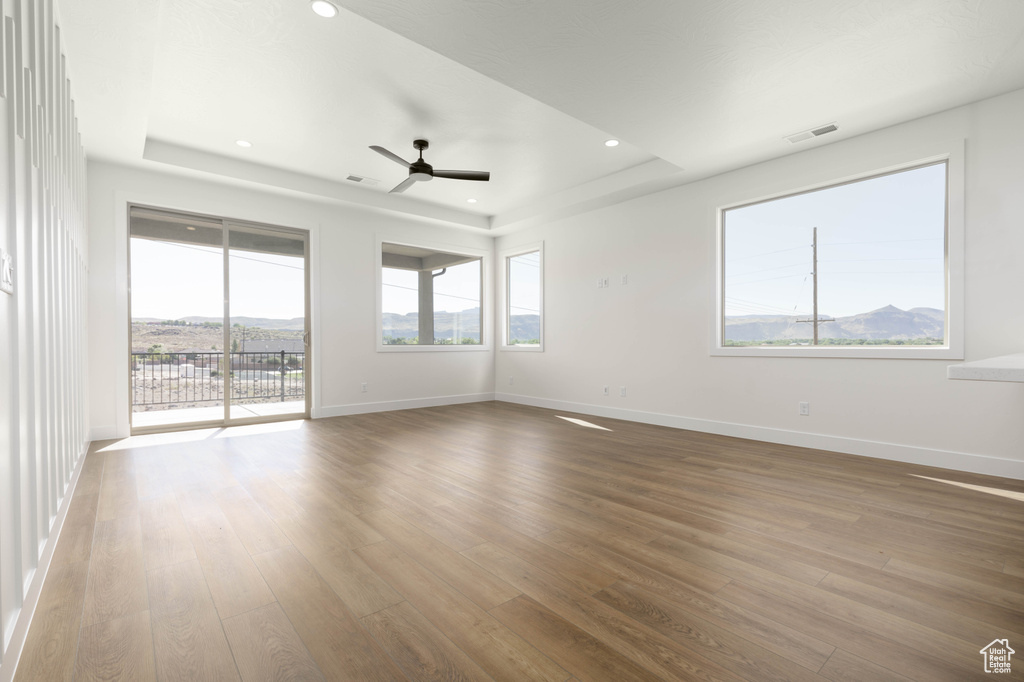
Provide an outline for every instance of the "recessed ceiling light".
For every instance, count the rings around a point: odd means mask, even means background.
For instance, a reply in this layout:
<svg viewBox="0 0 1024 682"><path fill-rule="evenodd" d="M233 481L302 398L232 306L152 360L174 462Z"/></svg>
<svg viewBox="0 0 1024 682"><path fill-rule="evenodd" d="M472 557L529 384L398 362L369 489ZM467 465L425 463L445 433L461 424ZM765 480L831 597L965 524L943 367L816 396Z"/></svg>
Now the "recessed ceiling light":
<svg viewBox="0 0 1024 682"><path fill-rule="evenodd" d="M252 143L246 140L238 139L240 140L236 140L236 145L243 148L248 148L252 147Z"/></svg>
<svg viewBox="0 0 1024 682"><path fill-rule="evenodd" d="M327 0L313 0L310 4L312 11L318 15L325 18L334 18L338 13L338 8L332 3Z"/></svg>
<svg viewBox="0 0 1024 682"><path fill-rule="evenodd" d="M614 147L619 145L620 144L619 140L615 139L609 139L604 142L604 146L610 147Z"/></svg>
<svg viewBox="0 0 1024 682"><path fill-rule="evenodd" d="M469 198L468 200L467 198L467 203L469 203L474 204L472 203L477 203L477 199L473 198Z"/></svg>
<svg viewBox="0 0 1024 682"><path fill-rule="evenodd" d="M193 226L186 226L186 230L191 231L196 231L197 228Z"/></svg>

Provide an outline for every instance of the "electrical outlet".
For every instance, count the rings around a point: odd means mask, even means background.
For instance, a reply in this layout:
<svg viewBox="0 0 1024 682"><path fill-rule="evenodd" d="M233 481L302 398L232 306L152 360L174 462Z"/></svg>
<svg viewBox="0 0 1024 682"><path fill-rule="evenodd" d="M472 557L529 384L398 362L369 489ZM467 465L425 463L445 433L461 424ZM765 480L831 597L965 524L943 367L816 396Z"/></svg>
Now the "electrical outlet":
<svg viewBox="0 0 1024 682"><path fill-rule="evenodd" d="M602 278L602 287L606 288L610 286L609 281L609 277L606 276Z"/></svg>
<svg viewBox="0 0 1024 682"><path fill-rule="evenodd" d="M628 276L627 274L623 274L622 276L621 274L621 285L625 286L626 285L628 284Z"/></svg>
<svg viewBox="0 0 1024 682"><path fill-rule="evenodd" d="M799 402L799 416L809 416L810 412L809 407L809 402Z"/></svg>
<svg viewBox="0 0 1024 682"><path fill-rule="evenodd" d="M368 390L368 385L366 382L362 382L361 385L361 392L366 393Z"/></svg>
<svg viewBox="0 0 1024 682"><path fill-rule="evenodd" d="M597 287L600 288L604 288L604 279L599 277L597 280Z"/></svg>
<svg viewBox="0 0 1024 682"><path fill-rule="evenodd" d="M621 385L620 390L620 397L625 397L627 396L626 387Z"/></svg>
<svg viewBox="0 0 1024 682"><path fill-rule="evenodd" d="M510 385L514 385L514 378L513 376L509 376L508 379L508 384Z"/></svg>
<svg viewBox="0 0 1024 682"><path fill-rule="evenodd" d="M603 395L605 396L609 396L609 386L604 386L603 389Z"/></svg>

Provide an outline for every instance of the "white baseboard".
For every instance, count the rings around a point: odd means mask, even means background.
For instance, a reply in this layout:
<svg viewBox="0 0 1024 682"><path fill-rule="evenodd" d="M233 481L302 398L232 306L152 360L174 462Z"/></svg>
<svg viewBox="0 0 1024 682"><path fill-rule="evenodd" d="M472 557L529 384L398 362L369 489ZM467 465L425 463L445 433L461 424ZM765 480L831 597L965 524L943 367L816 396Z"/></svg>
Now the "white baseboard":
<svg viewBox="0 0 1024 682"><path fill-rule="evenodd" d="M495 400L545 408L729 436L795 446L817 449L948 469L1024 480L1024 461L967 453L795 431L670 415L503 393L495 393Z"/></svg>
<svg viewBox="0 0 1024 682"><path fill-rule="evenodd" d="M103 427L92 427L90 430L89 437L90 441L109 440L116 439L122 437L118 433L118 426L105 426Z"/></svg>
<svg viewBox="0 0 1024 682"><path fill-rule="evenodd" d="M479 402L494 401L495 393L480 393L478 394L470 394L376 402L321 407L314 416L314 418L321 418L410 409Z"/></svg>
<svg viewBox="0 0 1024 682"><path fill-rule="evenodd" d="M51 562L89 447L89 442L85 442L68 485L51 524L49 535L42 546L37 567L32 573L23 602L11 633L11 637L3 656L3 663L0 667L0 682L11 682L13 678L26 642L27 636Z"/></svg>

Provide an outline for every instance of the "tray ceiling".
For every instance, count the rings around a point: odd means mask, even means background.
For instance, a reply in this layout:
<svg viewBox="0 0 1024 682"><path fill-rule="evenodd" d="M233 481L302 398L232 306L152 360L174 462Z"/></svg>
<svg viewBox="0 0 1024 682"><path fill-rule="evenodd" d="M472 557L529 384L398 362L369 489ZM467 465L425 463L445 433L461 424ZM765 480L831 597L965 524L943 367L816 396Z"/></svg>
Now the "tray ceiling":
<svg viewBox="0 0 1024 682"><path fill-rule="evenodd" d="M832 0L649 0L627 3L620 0L337 0L341 12L333 19L318 18L302 0L57 0L84 143L91 158L200 174L471 227L503 231L798 151L1024 87L1024 4L1016 0ZM407 172L367 148L375 143L413 161L415 137L431 141L424 158L436 168L492 171L489 183L437 179L415 185L404 195L386 194ZM836 121L839 131L794 146L784 137ZM619 147L604 147L607 138L621 139ZM235 145L238 138L254 143L248 150Z"/></svg>

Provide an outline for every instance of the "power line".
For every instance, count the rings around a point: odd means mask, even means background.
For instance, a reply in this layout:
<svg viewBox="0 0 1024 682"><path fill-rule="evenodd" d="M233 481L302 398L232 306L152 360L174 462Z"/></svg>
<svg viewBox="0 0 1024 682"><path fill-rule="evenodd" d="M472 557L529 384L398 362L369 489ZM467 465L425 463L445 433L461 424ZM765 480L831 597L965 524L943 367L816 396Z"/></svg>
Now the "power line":
<svg viewBox="0 0 1024 682"><path fill-rule="evenodd" d="M792 318L800 314L807 314L805 313L797 313L790 311L781 312L772 310L764 310L755 308L751 308L740 305L732 304L726 304L727 316L739 314L758 316L763 317Z"/></svg>
<svg viewBox="0 0 1024 682"><path fill-rule="evenodd" d="M163 242L163 245L198 251L205 254L217 256L218 258L222 257L223 251L220 247L213 247L205 248L192 246L170 242ZM232 258L247 260L276 266L299 270L304 270L304 267L294 266L262 260L250 257L236 255L229 252L229 257ZM215 251L210 249L217 249Z"/></svg>
<svg viewBox="0 0 1024 682"><path fill-rule="evenodd" d="M820 263L855 262L879 262L902 261L926 261L945 260L945 257L931 257L929 258L883 258L861 259L845 259L823 260L817 261Z"/></svg>
<svg viewBox="0 0 1024 682"><path fill-rule="evenodd" d="M267 264L293 269L304 271L304 267L298 266L294 266L257 259L249 257L234 255L229 253L229 258L247 260Z"/></svg>
<svg viewBox="0 0 1024 682"><path fill-rule="evenodd" d="M808 278L811 275L806 275L803 280L801 284L800 290L798 291L797 300L793 308L794 312L796 311L802 296L802 293L806 285Z"/></svg>
<svg viewBox="0 0 1024 682"><path fill-rule="evenodd" d="M726 296L726 304L738 307L747 307L756 306L767 310L776 311L782 313L797 314L784 307L780 306Z"/></svg>
<svg viewBox="0 0 1024 682"><path fill-rule="evenodd" d="M725 302L727 306L737 307L756 308L769 312L784 314L799 314L789 310L781 306L778 306L740 299L731 298L727 297Z"/></svg>
<svg viewBox="0 0 1024 682"><path fill-rule="evenodd" d="M830 278L835 276L844 275L894 275L917 274L924 274L931 275L944 274L939 271L933 270L927 270L925 271L863 271L841 272L829 272L828 275Z"/></svg>
<svg viewBox="0 0 1024 682"><path fill-rule="evenodd" d="M727 278L734 277L739 277L763 272L779 270L793 267L802 266L800 267L806 266L806 262L798 262L800 263L789 264L782 266L768 268L740 273L734 273L727 276Z"/></svg>
<svg viewBox="0 0 1024 682"><path fill-rule="evenodd" d="M824 242L820 245L869 245L885 243L899 243L910 242L933 241L944 241L944 237L938 237L936 238L922 238L912 239L890 240L867 241L857 242Z"/></svg>
<svg viewBox="0 0 1024 682"><path fill-rule="evenodd" d="M802 249L808 247L805 245L802 246L794 247L786 249L756 254L734 258L729 259L731 262L769 255Z"/></svg>
<svg viewBox="0 0 1024 682"><path fill-rule="evenodd" d="M742 286L750 284L762 282L804 276L803 273L797 273L795 274L782 276L741 282L735 282L729 286Z"/></svg>
<svg viewBox="0 0 1024 682"><path fill-rule="evenodd" d="M479 305L479 299L465 297L449 294L434 292L435 296L447 297L460 299L476 303ZM419 291L418 288L386 283L382 283L382 286L386 286L396 288L417 292Z"/></svg>

